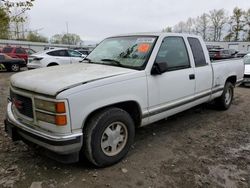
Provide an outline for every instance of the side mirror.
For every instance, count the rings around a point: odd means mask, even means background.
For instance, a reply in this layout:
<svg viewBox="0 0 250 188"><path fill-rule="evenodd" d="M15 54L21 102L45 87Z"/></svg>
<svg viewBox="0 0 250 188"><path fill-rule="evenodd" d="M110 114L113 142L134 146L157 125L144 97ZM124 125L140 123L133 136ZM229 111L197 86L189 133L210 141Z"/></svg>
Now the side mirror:
<svg viewBox="0 0 250 188"><path fill-rule="evenodd" d="M158 75L163 73L167 71L168 69L167 63L165 62L161 62L159 63L155 62L152 68L151 73L153 75Z"/></svg>

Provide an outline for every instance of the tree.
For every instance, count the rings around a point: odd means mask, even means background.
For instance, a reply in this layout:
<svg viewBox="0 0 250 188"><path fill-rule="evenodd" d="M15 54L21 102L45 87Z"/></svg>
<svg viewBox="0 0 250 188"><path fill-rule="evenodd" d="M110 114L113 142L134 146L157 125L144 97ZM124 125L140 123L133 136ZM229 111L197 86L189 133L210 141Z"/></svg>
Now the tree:
<svg viewBox="0 0 250 188"><path fill-rule="evenodd" d="M180 22L176 25L175 25L173 30L175 31L173 32L180 33L185 33L186 31L186 23L182 21Z"/></svg>
<svg viewBox="0 0 250 188"><path fill-rule="evenodd" d="M14 36L14 38L18 39L22 38L23 39L25 38L24 33L24 25L27 20L27 16L25 14L26 11L30 10L33 5L33 2L36 0L11 0L0 0L0 4L3 9L9 14L11 24ZM22 35L19 34L22 33Z"/></svg>
<svg viewBox="0 0 250 188"><path fill-rule="evenodd" d="M225 9L215 10L216 9L209 11L209 18L211 22L211 29L213 33L213 41L220 41L221 39L222 34L222 30L224 26L228 19L224 10Z"/></svg>
<svg viewBox="0 0 250 188"><path fill-rule="evenodd" d="M8 14L4 8L0 7L0 39L8 39L9 37L9 30L10 18Z"/></svg>
<svg viewBox="0 0 250 188"><path fill-rule="evenodd" d="M250 41L250 8L245 12L244 17L244 23L245 27L244 25L244 31L246 34L246 39L244 40L249 41Z"/></svg>
<svg viewBox="0 0 250 188"><path fill-rule="evenodd" d="M57 44L61 44L62 42L62 34L56 34L52 36L50 40L52 42L50 43Z"/></svg>
<svg viewBox="0 0 250 188"><path fill-rule="evenodd" d="M205 13L203 14L202 15L197 17L195 24L195 26L197 34L200 34L205 41L208 39L208 35L209 21L209 15Z"/></svg>
<svg viewBox="0 0 250 188"><path fill-rule="evenodd" d="M81 41L81 39L79 35L71 33L67 33L69 34L64 34L62 38L62 42L63 44L76 45Z"/></svg>
<svg viewBox="0 0 250 188"><path fill-rule="evenodd" d="M243 18L244 12L243 10L237 7L235 9L234 7L233 14L230 19L229 23L231 24L232 28L232 33L234 37L234 41L238 41L240 36L240 32L243 31L244 26L244 22Z"/></svg>
<svg viewBox="0 0 250 188"><path fill-rule="evenodd" d="M67 33L69 34L57 34L51 37L51 43L58 44L64 44L75 45L79 43L80 41L81 43L81 39L79 35L71 33Z"/></svg>
<svg viewBox="0 0 250 188"><path fill-rule="evenodd" d="M37 32L34 32L30 31L27 36L27 40L29 41L36 42L48 42L48 39L45 37L41 35Z"/></svg>
<svg viewBox="0 0 250 188"><path fill-rule="evenodd" d="M172 32L172 27L168 27L170 26L166 27L166 28L161 31L163 32Z"/></svg>

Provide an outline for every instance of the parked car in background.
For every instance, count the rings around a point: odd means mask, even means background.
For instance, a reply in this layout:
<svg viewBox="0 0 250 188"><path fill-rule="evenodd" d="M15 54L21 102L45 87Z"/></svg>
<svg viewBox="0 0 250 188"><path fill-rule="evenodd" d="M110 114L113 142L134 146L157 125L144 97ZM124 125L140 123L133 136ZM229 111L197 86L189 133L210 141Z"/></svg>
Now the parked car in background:
<svg viewBox="0 0 250 188"><path fill-rule="evenodd" d="M238 52L236 56L236 57L241 58L247 55L249 53L245 52Z"/></svg>
<svg viewBox="0 0 250 188"><path fill-rule="evenodd" d="M90 54L91 51L90 50L82 49L74 49L77 51L86 56Z"/></svg>
<svg viewBox="0 0 250 188"><path fill-rule="evenodd" d="M210 49L209 52L210 59L215 60L223 59L227 59L235 57L237 53L237 51L232 49L224 50L226 49Z"/></svg>
<svg viewBox="0 0 250 188"><path fill-rule="evenodd" d="M243 62L244 60L245 68L244 77L243 84L246 85L250 85L250 53L245 56Z"/></svg>
<svg viewBox="0 0 250 188"><path fill-rule="evenodd" d="M29 61L27 65L28 69L32 69L46 67L60 65L77 63L81 62L86 56L77 51L69 49L61 48L58 48L50 50L40 52L32 55L31 57L30 55Z"/></svg>
<svg viewBox="0 0 250 188"><path fill-rule="evenodd" d="M16 72L20 71L21 66L22 67L26 67L26 64L24 60L22 59L17 58L13 58L5 54L1 53L0 54L0 65L3 65L0 67L2 67L8 71Z"/></svg>
<svg viewBox="0 0 250 188"><path fill-rule="evenodd" d="M24 48L20 47L17 47L7 46L2 49L2 53L6 54L11 57L14 58L24 59L27 64L28 60L28 54Z"/></svg>
<svg viewBox="0 0 250 188"><path fill-rule="evenodd" d="M30 48L25 48L25 49L29 56L35 53L36 53L36 51Z"/></svg>

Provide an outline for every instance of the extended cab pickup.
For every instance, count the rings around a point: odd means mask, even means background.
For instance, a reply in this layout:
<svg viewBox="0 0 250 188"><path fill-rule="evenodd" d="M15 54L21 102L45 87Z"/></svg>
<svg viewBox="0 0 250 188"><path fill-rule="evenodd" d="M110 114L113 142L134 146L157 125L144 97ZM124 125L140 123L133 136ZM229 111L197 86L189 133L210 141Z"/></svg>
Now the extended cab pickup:
<svg viewBox="0 0 250 188"><path fill-rule="evenodd" d="M24 140L40 146L46 150L49 156L53 157L57 160L65 162L77 162L82 153L95 165L101 167L116 163L126 155L133 141L135 133L135 128L147 125L202 103L210 102L214 100L218 108L225 110L229 108L234 96L234 87L243 80L244 65L242 59L235 59L210 62L209 55L205 44L201 38L193 35L162 33L143 33L110 37L101 42L83 62L79 64L51 67L19 73L11 76L10 95L10 101L7 107L7 117L5 121L5 127L8 134L15 140Z"/></svg>

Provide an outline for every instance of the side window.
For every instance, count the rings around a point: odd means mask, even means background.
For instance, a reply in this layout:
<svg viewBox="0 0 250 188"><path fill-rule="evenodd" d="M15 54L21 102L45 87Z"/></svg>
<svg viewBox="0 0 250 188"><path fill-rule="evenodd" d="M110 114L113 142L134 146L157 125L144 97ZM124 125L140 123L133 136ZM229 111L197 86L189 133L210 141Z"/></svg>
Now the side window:
<svg viewBox="0 0 250 188"><path fill-rule="evenodd" d="M69 55L67 51L68 50L58 50L57 54L58 52L58 56L64 57L68 57Z"/></svg>
<svg viewBox="0 0 250 188"><path fill-rule="evenodd" d="M82 54L73 50L68 50L69 55L72 57L82 57Z"/></svg>
<svg viewBox="0 0 250 188"><path fill-rule="evenodd" d="M0 55L0 60L4 60L5 59L4 55Z"/></svg>
<svg viewBox="0 0 250 188"><path fill-rule="evenodd" d="M196 38L194 38L188 37L188 41L190 45L193 55L195 63L196 68L197 67L204 66L208 65L205 58L204 52L199 40Z"/></svg>
<svg viewBox="0 0 250 188"><path fill-rule="evenodd" d="M54 56L67 57L70 55L68 54L67 50L55 50L57 51L53 51L46 53L49 55Z"/></svg>
<svg viewBox="0 0 250 188"><path fill-rule="evenodd" d="M3 47L2 53L11 53L13 49L12 47L5 47L4 49Z"/></svg>
<svg viewBox="0 0 250 188"><path fill-rule="evenodd" d="M188 53L186 48L185 43L182 37L166 37L163 41L160 48L156 58L156 62L159 63L166 63L169 71L174 70L182 69L185 68L189 68L190 66L189 58Z"/></svg>
<svg viewBox="0 0 250 188"><path fill-rule="evenodd" d="M26 51L24 49L20 48L16 48L15 53L18 54L26 54Z"/></svg>

